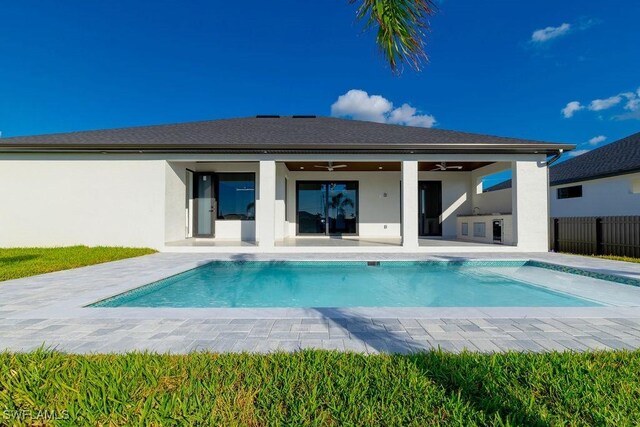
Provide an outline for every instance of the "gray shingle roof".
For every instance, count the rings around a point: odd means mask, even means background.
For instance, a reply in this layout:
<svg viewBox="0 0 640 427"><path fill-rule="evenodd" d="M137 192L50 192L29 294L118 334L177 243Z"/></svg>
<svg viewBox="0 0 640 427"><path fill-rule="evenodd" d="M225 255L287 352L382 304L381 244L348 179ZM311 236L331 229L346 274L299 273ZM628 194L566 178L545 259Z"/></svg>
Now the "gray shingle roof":
<svg viewBox="0 0 640 427"><path fill-rule="evenodd" d="M558 185L623 174L640 171L640 132L629 136L558 164L551 166L549 174L551 186ZM510 179L486 189L485 191L495 191L512 187L512 183Z"/></svg>
<svg viewBox="0 0 640 427"><path fill-rule="evenodd" d="M552 185L556 185L596 178L622 174L640 170L640 132L588 152L579 156L558 164L551 167L550 172L550 180Z"/></svg>
<svg viewBox="0 0 640 427"><path fill-rule="evenodd" d="M509 179L482 190L484 191L482 192L487 192L496 191L504 189L510 189L512 186L512 181L513 180Z"/></svg>
<svg viewBox="0 0 640 427"><path fill-rule="evenodd" d="M44 150L56 147L71 147L80 148L103 147L111 149L147 149L151 147L183 149L204 149L208 148L225 149L319 149L345 148L358 149L377 148L390 150L411 147L419 149L443 146L451 148L462 145L472 145L477 148L489 147L539 150L543 152L572 147L566 144L558 144L437 129L431 129L325 117L309 118L284 117L280 118L259 118L254 117L205 121L175 124L124 128L5 138L0 140L0 150L4 151L11 147L39 147Z"/></svg>

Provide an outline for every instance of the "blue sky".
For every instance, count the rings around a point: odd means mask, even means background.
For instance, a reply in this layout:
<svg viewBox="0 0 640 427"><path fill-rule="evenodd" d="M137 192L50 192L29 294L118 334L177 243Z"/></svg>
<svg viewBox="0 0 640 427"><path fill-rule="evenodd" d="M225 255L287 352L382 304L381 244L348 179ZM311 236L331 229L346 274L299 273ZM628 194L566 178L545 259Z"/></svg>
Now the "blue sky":
<svg viewBox="0 0 640 427"><path fill-rule="evenodd" d="M8 136L269 114L307 114L330 115L338 97L355 89L364 102L355 106L374 104L373 119L385 121L551 141L577 143L583 151L640 131L639 89L640 85L640 31L637 26L640 4L637 0L597 1L500 1L444 0L433 20L427 47L431 60L419 74L410 70L394 77L373 44L374 33L365 31L355 19L355 7L346 0L328 1L223 2L219 1L111 1L107 2L28 0L4 4L0 32L0 132ZM358 116L372 111L350 111L353 107L346 98L333 109L335 114ZM605 140L590 145L588 141L602 135ZM563 110L571 101L575 111Z"/></svg>

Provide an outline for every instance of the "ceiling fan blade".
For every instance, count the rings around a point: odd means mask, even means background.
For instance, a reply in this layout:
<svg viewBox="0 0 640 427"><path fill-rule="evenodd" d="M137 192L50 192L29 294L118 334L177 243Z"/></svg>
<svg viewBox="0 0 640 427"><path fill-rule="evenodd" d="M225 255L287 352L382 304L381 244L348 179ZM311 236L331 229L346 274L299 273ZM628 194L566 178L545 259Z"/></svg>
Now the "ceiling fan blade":
<svg viewBox="0 0 640 427"><path fill-rule="evenodd" d="M436 168L429 170L432 171L441 171L442 169L437 167Z"/></svg>
<svg viewBox="0 0 640 427"><path fill-rule="evenodd" d="M341 164L343 165L337 165L331 167L333 168L343 168L348 166L345 164Z"/></svg>
<svg viewBox="0 0 640 427"><path fill-rule="evenodd" d="M460 166L448 166L447 169L453 169L460 170L464 167Z"/></svg>
<svg viewBox="0 0 640 427"><path fill-rule="evenodd" d="M328 169L329 168L328 166L320 165L314 165L314 167L320 168L324 168Z"/></svg>

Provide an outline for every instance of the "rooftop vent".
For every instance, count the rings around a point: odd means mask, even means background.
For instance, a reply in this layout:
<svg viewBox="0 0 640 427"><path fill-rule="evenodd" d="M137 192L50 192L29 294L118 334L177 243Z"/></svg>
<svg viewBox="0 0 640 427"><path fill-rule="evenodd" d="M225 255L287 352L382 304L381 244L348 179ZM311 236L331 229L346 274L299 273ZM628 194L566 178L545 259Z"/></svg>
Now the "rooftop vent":
<svg viewBox="0 0 640 427"><path fill-rule="evenodd" d="M292 118L316 118L316 115L293 115Z"/></svg>
<svg viewBox="0 0 640 427"><path fill-rule="evenodd" d="M280 118L280 115L256 115L256 118Z"/></svg>

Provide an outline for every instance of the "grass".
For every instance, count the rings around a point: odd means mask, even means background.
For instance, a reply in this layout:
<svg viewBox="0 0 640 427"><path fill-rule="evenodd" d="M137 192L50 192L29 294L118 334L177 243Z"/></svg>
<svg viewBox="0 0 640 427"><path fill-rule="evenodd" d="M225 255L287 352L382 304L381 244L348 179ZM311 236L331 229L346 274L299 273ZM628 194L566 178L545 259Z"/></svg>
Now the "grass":
<svg viewBox="0 0 640 427"><path fill-rule="evenodd" d="M24 277L96 264L144 255L156 252L155 250L144 248L102 247L70 246L72 247L44 248L18 248L0 249L0 281Z"/></svg>
<svg viewBox="0 0 640 427"><path fill-rule="evenodd" d="M119 355L69 355L41 350L27 354L0 353L0 412L5 418L17 413L30 414L40 410L59 416L54 425L226 425L258 426L267 425L417 425L528 425L636 425L640 417L640 352L548 353L544 354L514 353L488 355L465 353L459 355L437 352L409 355L366 355L316 351L267 355L194 353L189 355L161 355L142 353Z"/></svg>
<svg viewBox="0 0 640 427"><path fill-rule="evenodd" d="M636 263L640 263L640 258L636 258L623 256L607 255L595 255L595 257L605 259L628 262Z"/></svg>

